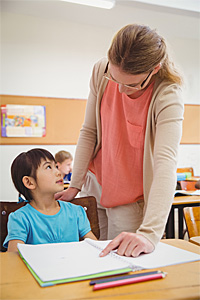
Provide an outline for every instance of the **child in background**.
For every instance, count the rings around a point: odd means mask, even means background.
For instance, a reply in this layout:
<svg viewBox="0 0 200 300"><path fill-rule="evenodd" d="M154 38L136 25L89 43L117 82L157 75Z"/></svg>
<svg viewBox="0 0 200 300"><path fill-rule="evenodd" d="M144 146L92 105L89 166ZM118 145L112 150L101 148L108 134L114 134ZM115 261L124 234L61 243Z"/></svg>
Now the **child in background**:
<svg viewBox="0 0 200 300"><path fill-rule="evenodd" d="M3 246L10 251L17 251L17 243L36 244L70 242L79 241L79 238L84 238L88 237L92 239L96 239L91 231L90 224L83 207L68 202L60 201L56 201L54 197L55 193L63 190L64 186L62 176L56 165L55 159L51 153L43 149L33 149L27 152L24 152L17 156L13 162L11 168L11 173L13 182L20 196L23 195L28 203L24 206L9 215L8 224L8 233Z"/></svg>
<svg viewBox="0 0 200 300"><path fill-rule="evenodd" d="M55 159L57 163L58 168L60 171L63 177L64 183L69 183L71 181L72 169L72 162L73 158L71 154L72 153L70 153L66 151L62 150L55 154Z"/></svg>
<svg viewBox="0 0 200 300"><path fill-rule="evenodd" d="M196 190L197 189L200 189L200 180L198 180L195 185Z"/></svg>

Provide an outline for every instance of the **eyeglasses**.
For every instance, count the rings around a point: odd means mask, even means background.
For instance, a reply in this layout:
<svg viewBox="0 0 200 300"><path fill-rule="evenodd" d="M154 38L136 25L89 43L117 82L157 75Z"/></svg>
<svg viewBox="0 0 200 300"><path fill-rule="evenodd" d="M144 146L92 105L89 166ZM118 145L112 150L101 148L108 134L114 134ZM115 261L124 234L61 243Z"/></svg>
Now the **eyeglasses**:
<svg viewBox="0 0 200 300"><path fill-rule="evenodd" d="M114 79L112 77L108 72L108 66L109 62L108 62L104 73L103 75L106 79L114 82L130 89L137 90L141 90L147 81L153 71L152 69L149 74L147 76L142 82L141 84L136 84L138 85L132 84L124 84L120 83ZM140 85L137 87L135 86Z"/></svg>

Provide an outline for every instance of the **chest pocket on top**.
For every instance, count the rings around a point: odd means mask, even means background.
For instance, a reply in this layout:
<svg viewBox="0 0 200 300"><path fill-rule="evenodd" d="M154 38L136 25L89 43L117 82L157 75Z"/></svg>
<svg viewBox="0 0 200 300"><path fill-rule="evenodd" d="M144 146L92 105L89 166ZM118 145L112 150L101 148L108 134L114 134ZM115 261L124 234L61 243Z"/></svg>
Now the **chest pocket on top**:
<svg viewBox="0 0 200 300"><path fill-rule="evenodd" d="M132 124L128 121L127 122L127 126L128 138L130 143L132 147L140 149L142 147L143 147L144 140L143 137L143 127L141 126L136 125Z"/></svg>

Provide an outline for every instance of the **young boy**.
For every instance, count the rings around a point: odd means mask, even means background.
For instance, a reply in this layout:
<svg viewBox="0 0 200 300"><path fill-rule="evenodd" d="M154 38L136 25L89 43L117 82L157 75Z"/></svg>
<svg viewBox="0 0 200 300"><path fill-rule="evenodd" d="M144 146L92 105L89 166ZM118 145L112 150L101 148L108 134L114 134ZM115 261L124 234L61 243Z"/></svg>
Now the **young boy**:
<svg viewBox="0 0 200 300"><path fill-rule="evenodd" d="M56 165L55 160L51 153L43 149L33 149L27 152L24 152L17 156L13 162L11 168L11 174L13 182L20 196L23 195L29 203L9 215L8 224L8 234L4 242L4 247L11 251L17 251L17 243L36 244L70 242L79 241L79 238L84 238L88 237L92 239L96 239L91 230L89 221L83 208L68 202L56 201L54 197L55 193L63 190L64 186L62 176Z"/></svg>
<svg viewBox="0 0 200 300"><path fill-rule="evenodd" d="M57 163L58 168L60 171L63 177L64 183L69 183L71 181L72 169L72 162L73 158L71 154L71 153L63 150L58 152L55 155L55 159Z"/></svg>

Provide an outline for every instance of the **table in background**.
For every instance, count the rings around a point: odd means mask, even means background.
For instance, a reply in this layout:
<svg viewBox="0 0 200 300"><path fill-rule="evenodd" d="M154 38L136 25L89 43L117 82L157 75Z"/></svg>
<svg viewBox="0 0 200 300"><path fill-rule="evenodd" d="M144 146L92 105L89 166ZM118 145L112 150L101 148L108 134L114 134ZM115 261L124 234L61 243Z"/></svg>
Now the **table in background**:
<svg viewBox="0 0 200 300"><path fill-rule="evenodd" d="M176 207L178 210L178 238L183 239L183 208L186 207L190 207L199 206L200 204L200 196L177 196L179 197L174 197L174 201L173 201L170 213L168 219L165 232L166 232L166 238L175 238L175 218L174 211Z"/></svg>
<svg viewBox="0 0 200 300"><path fill-rule="evenodd" d="M185 299L199 299L200 295L199 282L199 275L200 263L199 261L175 265L154 269L151 270L160 270L168 273L164 279L157 280L139 283L118 287L97 291L93 292L88 280L78 282L62 284L50 287L41 288L17 253L7 253L0 253L1 279L0 290L1 288L1 299L35 299L48 299L83 300L106 300L114 300L151 299L158 300L163 299L167 300L172 299L176 300ZM195 253L200 253L200 247L184 240L177 240L162 240L166 243Z"/></svg>
<svg viewBox="0 0 200 300"><path fill-rule="evenodd" d="M200 236L195 236L193 237L192 237L188 240L191 242L199 246L200 246Z"/></svg>
<svg viewBox="0 0 200 300"><path fill-rule="evenodd" d="M64 183L64 189L68 189L68 188L70 184L68 183Z"/></svg>
<svg viewBox="0 0 200 300"><path fill-rule="evenodd" d="M191 176L191 177L184 179L187 181L199 181L200 180L200 176Z"/></svg>

